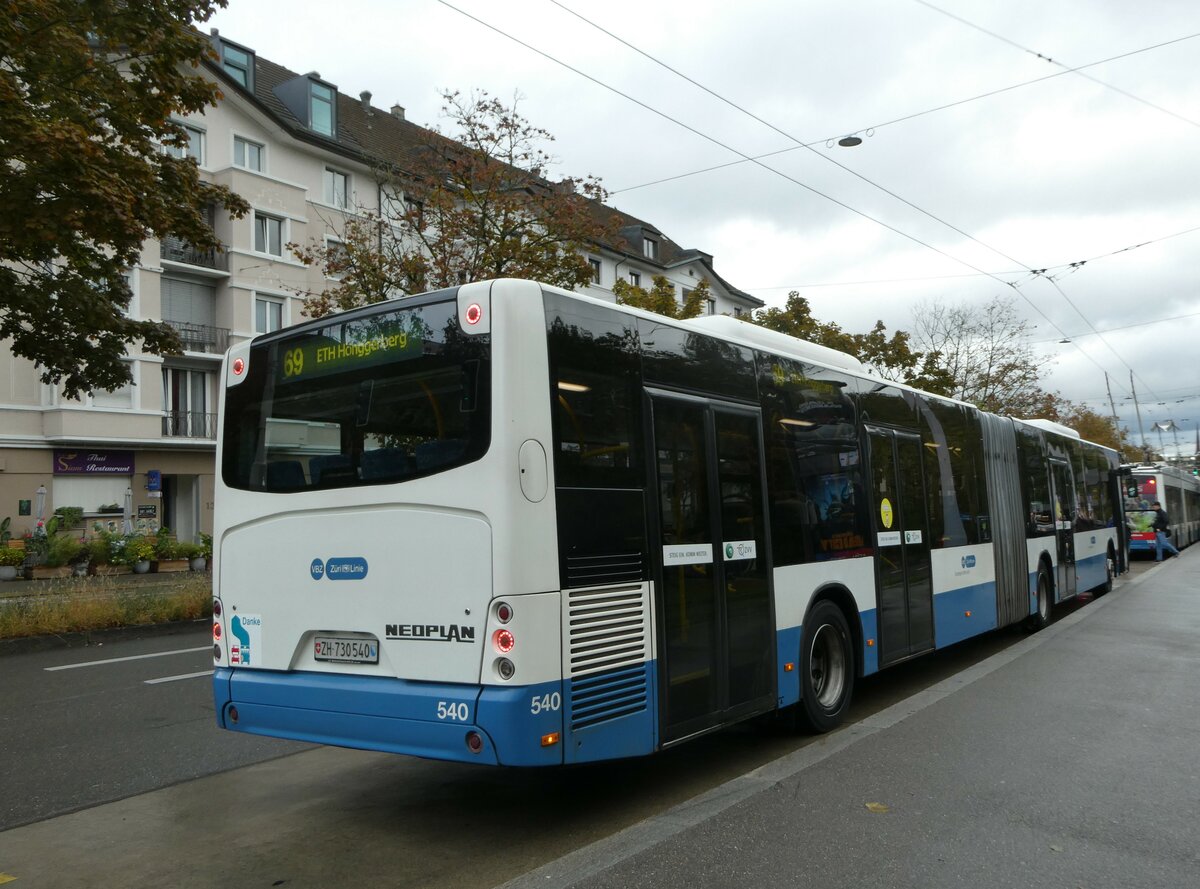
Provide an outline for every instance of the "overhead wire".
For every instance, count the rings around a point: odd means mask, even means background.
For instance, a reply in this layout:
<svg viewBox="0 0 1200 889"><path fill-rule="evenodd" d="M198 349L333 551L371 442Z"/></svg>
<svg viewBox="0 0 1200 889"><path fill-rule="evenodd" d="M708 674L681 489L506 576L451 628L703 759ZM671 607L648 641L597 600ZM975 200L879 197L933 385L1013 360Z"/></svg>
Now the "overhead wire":
<svg viewBox="0 0 1200 889"><path fill-rule="evenodd" d="M745 160L798 186L888 230L996 281L1011 288L1055 329L1065 338L1066 333L1012 282L1007 281L894 226L813 187L710 135L623 91L480 18L444 0L437 0L440 4L509 40L642 108L723 149L735 153ZM1081 348L1079 352L1103 372L1103 368L1096 359ZM1095 330L1094 325L1068 300L1072 307ZM1124 359L1109 346L1118 359L1128 367ZM1032 275L1041 276L1044 270L1032 270ZM1025 265L1010 257L1004 256L1019 265ZM1053 282L1060 293L1066 298L1060 287ZM1000 255L1006 255L993 248L987 247ZM960 231L966 238L972 236ZM989 246L978 241L983 246ZM905 200L896 196L898 200Z"/></svg>
<svg viewBox="0 0 1200 889"><path fill-rule="evenodd" d="M912 0L919 4L1022 51L1073 73L1078 73L1081 77L1192 126L1200 128L1200 123L1142 98L1121 88L1079 71L1050 56L1024 46L1008 38L937 6L927 0Z"/></svg>
<svg viewBox="0 0 1200 889"><path fill-rule="evenodd" d="M810 146L797 137L705 85L567 6L559 0L549 1L593 28L601 32L731 108L748 117L824 160L973 242L1031 272L1035 277L1044 277L1055 289L1072 309L1095 331L1095 327L1053 277L1045 275L1045 270L1034 269L1000 249L977 238L964 230ZM1057 325L1012 281L1003 281L1021 296L1024 301L1057 329ZM1097 332L1099 339L1130 372L1136 374L1126 360Z"/></svg>
<svg viewBox="0 0 1200 889"><path fill-rule="evenodd" d="M921 111L908 114L887 121L853 129L850 133L877 131L882 128L1014 90L1064 76L1068 74L1165 47L1169 45L1200 37L1198 32L1064 70L1004 87ZM609 191L614 195L744 164L746 160L740 159ZM799 150L799 144L753 156L758 160ZM803 143L807 147L824 144L845 134L841 132L837 135Z"/></svg>

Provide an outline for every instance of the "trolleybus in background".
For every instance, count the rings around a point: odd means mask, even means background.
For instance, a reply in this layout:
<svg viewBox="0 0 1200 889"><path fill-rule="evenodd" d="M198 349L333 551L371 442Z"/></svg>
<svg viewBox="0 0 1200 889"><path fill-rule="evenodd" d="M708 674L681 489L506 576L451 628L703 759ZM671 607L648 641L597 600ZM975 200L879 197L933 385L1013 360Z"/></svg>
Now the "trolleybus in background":
<svg viewBox="0 0 1200 889"><path fill-rule="evenodd" d="M1115 484L1116 454L1051 423L1018 422L874 377L851 357L723 316L677 321L525 281L499 280L382 303L268 334L230 349L224 364L215 532L214 686L218 724L230 730L451 760L509 765L553 765L643 755L757 715L784 710L821 732L843 720L858 678L1000 626L1049 621L1054 603L1112 585L1121 505Z"/></svg>
<svg viewBox="0 0 1200 889"><path fill-rule="evenodd" d="M1153 529L1155 514L1153 502L1160 502L1168 514L1172 542L1179 550L1200 539L1200 480L1187 471L1164 464L1142 464L1124 467L1129 472L1123 478L1125 514L1129 529L1131 553L1152 553L1156 551L1155 533Z"/></svg>

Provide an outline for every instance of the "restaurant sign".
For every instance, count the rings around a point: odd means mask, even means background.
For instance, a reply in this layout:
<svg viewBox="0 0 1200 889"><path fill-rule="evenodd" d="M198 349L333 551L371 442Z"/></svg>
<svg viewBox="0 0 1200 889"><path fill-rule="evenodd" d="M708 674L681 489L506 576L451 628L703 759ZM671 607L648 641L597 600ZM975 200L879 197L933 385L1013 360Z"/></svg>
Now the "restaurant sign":
<svg viewBox="0 0 1200 889"><path fill-rule="evenodd" d="M132 475L134 470L134 452L125 450L75 450L55 449L54 454L54 467L53 471L55 475L89 475L98 476L121 475Z"/></svg>

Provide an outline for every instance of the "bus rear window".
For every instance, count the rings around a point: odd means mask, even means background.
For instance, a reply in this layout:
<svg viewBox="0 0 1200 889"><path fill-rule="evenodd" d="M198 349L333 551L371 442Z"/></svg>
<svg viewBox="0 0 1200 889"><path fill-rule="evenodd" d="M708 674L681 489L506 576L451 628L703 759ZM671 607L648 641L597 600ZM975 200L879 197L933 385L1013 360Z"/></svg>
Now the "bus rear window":
<svg viewBox="0 0 1200 889"><path fill-rule="evenodd" d="M487 450L490 438L490 377L488 336L465 336L458 327L456 303L451 301L346 318L258 345L252 348L245 382L226 390L222 477L229 487L280 492L388 483L433 473L479 459Z"/></svg>

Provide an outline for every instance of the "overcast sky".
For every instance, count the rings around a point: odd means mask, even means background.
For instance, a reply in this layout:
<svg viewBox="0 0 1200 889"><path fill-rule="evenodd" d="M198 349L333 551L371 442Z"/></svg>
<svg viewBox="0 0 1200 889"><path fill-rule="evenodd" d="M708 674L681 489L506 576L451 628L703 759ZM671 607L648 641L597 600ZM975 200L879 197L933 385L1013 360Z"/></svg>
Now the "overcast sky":
<svg viewBox="0 0 1200 889"><path fill-rule="evenodd" d="M1059 0L937 0L846 0L842 2L632 2L432 0L232 0L208 25L294 71L316 70L350 96L369 89L380 108L399 102L417 123L439 125L439 89L484 89L507 101L519 92L523 116L554 134L555 175L597 174L612 193L610 204L655 224L677 244L710 252L724 279L776 306L795 288L809 299L817 316L859 333L880 319L892 330L913 328L913 308L924 301L983 307L996 294L1011 300L1035 329L1036 348L1056 357L1044 387L1108 414L1103 372L1108 372L1121 421L1139 435L1129 390L1132 370L1147 436L1157 442L1153 423L1175 420L1183 452L1192 453L1200 415L1200 4L1193 0ZM858 134L863 144L844 149L835 140Z"/></svg>

